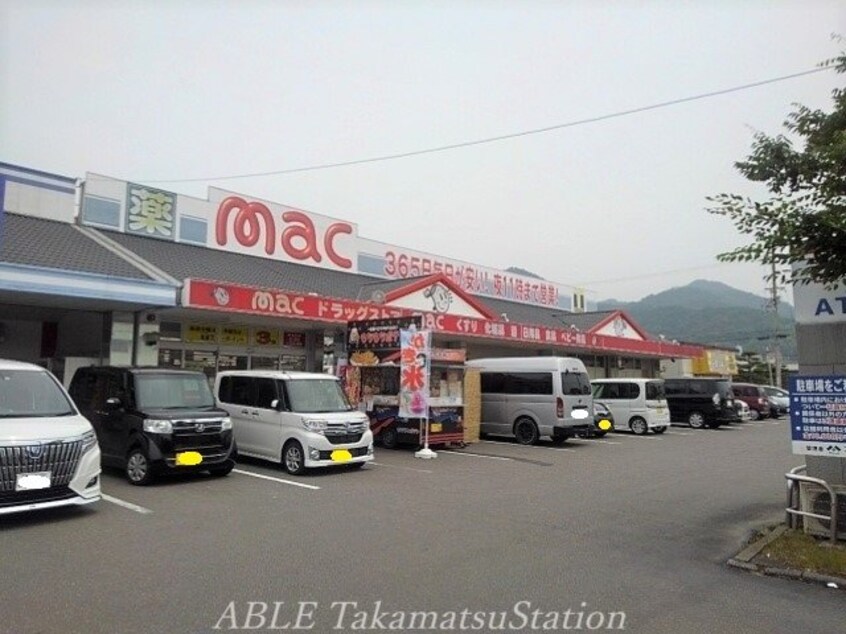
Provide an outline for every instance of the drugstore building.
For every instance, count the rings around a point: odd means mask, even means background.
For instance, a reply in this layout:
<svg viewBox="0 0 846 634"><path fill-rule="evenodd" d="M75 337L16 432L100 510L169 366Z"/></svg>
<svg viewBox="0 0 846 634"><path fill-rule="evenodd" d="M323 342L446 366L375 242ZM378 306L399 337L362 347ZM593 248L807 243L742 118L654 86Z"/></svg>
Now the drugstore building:
<svg viewBox="0 0 846 634"><path fill-rule="evenodd" d="M661 359L697 358L702 349L652 337L623 311L584 311L584 296L571 287L364 238L355 224L215 187L202 199L90 173L82 180L0 163L0 356L40 363L68 382L76 366L92 364L137 364L199 369L211 376L223 369L271 368L330 371L345 360L344 332L347 321L420 314L440 347L464 348L468 357L546 355L579 356L594 376L659 376Z"/></svg>

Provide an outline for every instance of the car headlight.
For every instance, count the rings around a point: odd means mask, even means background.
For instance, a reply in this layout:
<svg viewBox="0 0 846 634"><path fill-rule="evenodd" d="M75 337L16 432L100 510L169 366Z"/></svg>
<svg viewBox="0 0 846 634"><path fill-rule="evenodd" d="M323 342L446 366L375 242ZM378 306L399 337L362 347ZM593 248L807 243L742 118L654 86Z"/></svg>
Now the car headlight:
<svg viewBox="0 0 846 634"><path fill-rule="evenodd" d="M145 419L143 422L143 429L145 432L162 434L171 434L173 430L172 427L172 422L169 420Z"/></svg>
<svg viewBox="0 0 846 634"><path fill-rule="evenodd" d="M718 393L714 393L712 397L712 400L715 405L719 405L720 403L720 394Z"/></svg>
<svg viewBox="0 0 846 634"><path fill-rule="evenodd" d="M91 449L97 445L97 440L96 435L94 431L87 431L82 437L82 453L86 452Z"/></svg>
<svg viewBox="0 0 846 634"><path fill-rule="evenodd" d="M221 424L221 431L231 430L232 428L232 421L230 417L226 417L222 419Z"/></svg>
<svg viewBox="0 0 846 634"><path fill-rule="evenodd" d="M304 419L303 424L306 429L313 432L322 434L325 433L327 426L327 422L324 420L312 419Z"/></svg>

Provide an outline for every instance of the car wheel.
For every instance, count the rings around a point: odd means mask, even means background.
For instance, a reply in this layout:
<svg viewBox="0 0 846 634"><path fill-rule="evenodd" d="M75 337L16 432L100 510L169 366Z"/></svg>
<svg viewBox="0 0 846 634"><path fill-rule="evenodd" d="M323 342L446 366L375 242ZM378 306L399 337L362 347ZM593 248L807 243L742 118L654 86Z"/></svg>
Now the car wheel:
<svg viewBox="0 0 846 634"><path fill-rule="evenodd" d="M647 422L642 418L636 417L630 420L629 426L632 432L637 435L645 435L649 430Z"/></svg>
<svg viewBox="0 0 846 634"><path fill-rule="evenodd" d="M705 424L705 420L704 416L701 412L697 411L691 411L688 416L688 423L690 427L696 429L700 429L704 428Z"/></svg>
<svg viewBox="0 0 846 634"><path fill-rule="evenodd" d="M389 427L380 433L379 437L381 444L384 448L391 449L395 448L398 444L398 437L396 429L393 427Z"/></svg>
<svg viewBox="0 0 846 634"><path fill-rule="evenodd" d="M755 421L760 419L761 417L760 413L758 410L750 408L750 420Z"/></svg>
<svg viewBox="0 0 846 634"><path fill-rule="evenodd" d="M302 446L297 440L290 440L285 446L283 450L283 458L282 462L285 469L290 475L300 475L306 471L305 460Z"/></svg>
<svg viewBox="0 0 846 634"><path fill-rule="evenodd" d="M523 417L516 421L514 429L514 434L519 444L528 445L533 445L537 443L539 436L538 430L533 420L527 417Z"/></svg>
<svg viewBox="0 0 846 634"><path fill-rule="evenodd" d="M143 486L152 482L153 478L153 474L146 451L141 446L135 446L128 452L125 469L125 474L130 484L138 486Z"/></svg>
<svg viewBox="0 0 846 634"><path fill-rule="evenodd" d="M230 460L224 465L208 469L210 474L215 477L224 477L230 474L234 468L235 462Z"/></svg>
<svg viewBox="0 0 846 634"><path fill-rule="evenodd" d="M666 427L657 427L653 429L653 431L657 436L666 432L668 428Z"/></svg>

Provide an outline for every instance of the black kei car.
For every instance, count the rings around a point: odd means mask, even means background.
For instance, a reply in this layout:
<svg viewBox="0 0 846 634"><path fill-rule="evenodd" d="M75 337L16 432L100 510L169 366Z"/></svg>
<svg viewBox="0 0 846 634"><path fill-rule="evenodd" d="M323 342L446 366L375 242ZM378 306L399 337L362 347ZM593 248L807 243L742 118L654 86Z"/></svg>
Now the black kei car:
<svg viewBox="0 0 846 634"><path fill-rule="evenodd" d="M227 476L234 467L236 452L231 420L225 411L216 407L206 376L201 372L155 368L92 366L78 369L72 380L69 392L81 412L91 423L97 435L104 465L123 469L129 482L135 485L147 485L159 474L168 472L207 471L216 476Z"/></svg>
<svg viewBox="0 0 846 634"><path fill-rule="evenodd" d="M612 413L608 407L602 402L594 401L593 406L594 410L593 425L586 431L579 435L585 438L599 438L603 437L610 431L614 431L614 418Z"/></svg>

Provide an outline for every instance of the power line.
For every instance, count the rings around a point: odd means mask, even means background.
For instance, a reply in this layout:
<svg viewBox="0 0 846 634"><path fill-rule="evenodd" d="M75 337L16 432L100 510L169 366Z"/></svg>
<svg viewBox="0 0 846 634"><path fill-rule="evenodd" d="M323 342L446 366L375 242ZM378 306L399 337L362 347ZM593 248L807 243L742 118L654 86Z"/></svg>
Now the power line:
<svg viewBox="0 0 846 634"><path fill-rule="evenodd" d="M387 161L493 143L597 122L713 97L788 80L833 69L832 65L719 90L713 91L602 115L549 126L491 137L405 152L339 162L319 164L295 168L230 175L177 179L136 179L146 183L180 183L218 181L281 175Z"/></svg>

